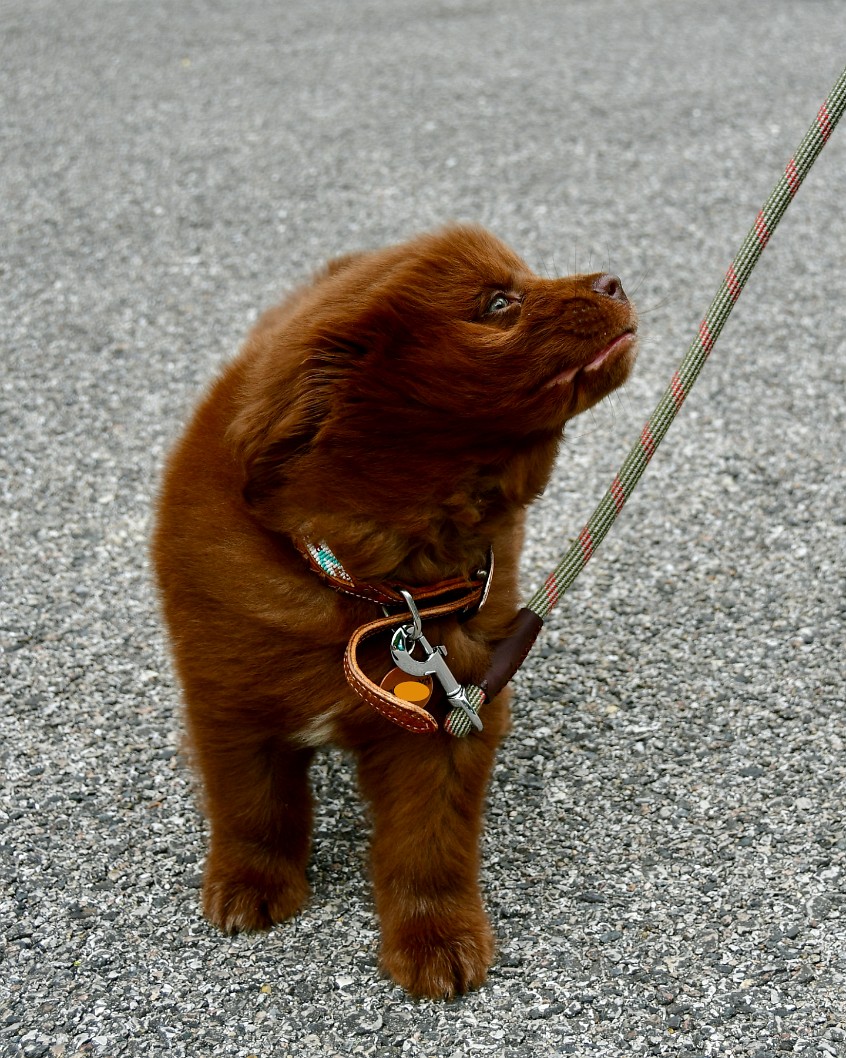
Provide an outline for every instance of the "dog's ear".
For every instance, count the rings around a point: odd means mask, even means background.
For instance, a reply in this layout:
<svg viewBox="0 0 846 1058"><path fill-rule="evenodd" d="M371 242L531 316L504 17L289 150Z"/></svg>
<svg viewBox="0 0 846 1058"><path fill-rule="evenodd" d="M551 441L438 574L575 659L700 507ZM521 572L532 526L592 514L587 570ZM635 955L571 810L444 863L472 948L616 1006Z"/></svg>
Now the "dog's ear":
<svg viewBox="0 0 846 1058"><path fill-rule="evenodd" d="M320 432L343 416L345 407L366 384L369 364L399 339L401 316L391 297L391 272L401 258L395 251L366 251L346 254L331 260L313 280L277 309L265 314L249 340L241 361L243 369L237 407L227 437L243 474L243 494L254 515L269 528L282 527L282 504L296 505L295 489L280 495L298 474L298 465L318 445Z"/></svg>
<svg viewBox="0 0 846 1058"><path fill-rule="evenodd" d="M307 448L316 430L316 417L304 393L299 391L296 378L274 378L263 364L255 364L243 380L236 398L238 409L227 430L227 441L242 474L242 494L248 506L258 515L266 502L284 483L286 470L299 453Z"/></svg>
<svg viewBox="0 0 846 1058"><path fill-rule="evenodd" d="M352 324L344 313L325 313L274 334L260 334L253 340L261 346L257 355L244 358L249 365L240 388L239 406L227 432L227 439L243 473L243 496L255 517L269 528L280 529L281 493L296 475L298 464L314 447L321 431L340 414L352 381L364 368L366 362L384 342L384 326L373 312L358 312Z"/></svg>

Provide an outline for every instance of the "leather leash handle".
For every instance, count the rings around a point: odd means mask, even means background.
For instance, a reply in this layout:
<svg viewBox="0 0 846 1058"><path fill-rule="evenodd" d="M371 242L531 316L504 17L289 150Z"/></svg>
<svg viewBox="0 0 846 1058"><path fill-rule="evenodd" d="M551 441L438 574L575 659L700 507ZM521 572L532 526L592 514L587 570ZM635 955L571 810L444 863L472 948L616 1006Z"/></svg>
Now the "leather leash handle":
<svg viewBox="0 0 846 1058"><path fill-rule="evenodd" d="M480 685L486 701L491 701L510 681L528 655L543 625L543 621L534 611L524 607L518 612L513 633L500 642L495 649L487 671Z"/></svg>

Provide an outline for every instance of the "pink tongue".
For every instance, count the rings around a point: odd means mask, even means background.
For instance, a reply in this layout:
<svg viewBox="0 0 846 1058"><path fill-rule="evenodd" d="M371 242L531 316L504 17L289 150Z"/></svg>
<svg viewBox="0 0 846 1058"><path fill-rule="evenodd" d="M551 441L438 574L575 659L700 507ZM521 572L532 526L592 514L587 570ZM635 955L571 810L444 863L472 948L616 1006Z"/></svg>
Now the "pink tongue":
<svg viewBox="0 0 846 1058"><path fill-rule="evenodd" d="M589 371L599 366L611 353L617 346L622 341L628 336L622 335L610 343L599 352L588 364L584 365L584 370Z"/></svg>
<svg viewBox="0 0 846 1058"><path fill-rule="evenodd" d="M582 367L576 367L560 373L552 379L548 385L551 386L562 384L567 384L573 380L581 368Z"/></svg>
<svg viewBox="0 0 846 1058"><path fill-rule="evenodd" d="M546 387L571 383L580 370L588 372L594 369L600 365L614 349L618 343L627 337L627 335L621 335L599 351L593 359L584 364L565 370L551 380Z"/></svg>

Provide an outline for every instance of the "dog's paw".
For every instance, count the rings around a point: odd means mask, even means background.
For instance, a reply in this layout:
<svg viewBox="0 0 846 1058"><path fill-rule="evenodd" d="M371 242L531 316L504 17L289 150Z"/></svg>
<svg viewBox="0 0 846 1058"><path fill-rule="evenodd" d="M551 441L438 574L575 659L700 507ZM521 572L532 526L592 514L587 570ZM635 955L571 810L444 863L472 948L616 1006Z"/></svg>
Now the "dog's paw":
<svg viewBox="0 0 846 1058"><path fill-rule="evenodd" d="M448 920L422 919L402 925L384 937L380 962L383 971L412 995L421 998L450 999L479 987L484 983L495 952L494 938L484 913L480 912L477 921L470 923L465 920L453 926Z"/></svg>
<svg viewBox="0 0 846 1058"><path fill-rule="evenodd" d="M255 872L235 871L227 872L218 868L208 867L203 886L203 910L206 917L223 932L231 934L243 931L267 930L277 923L294 916L304 907L309 895L309 887L304 874L288 871L260 876Z"/></svg>

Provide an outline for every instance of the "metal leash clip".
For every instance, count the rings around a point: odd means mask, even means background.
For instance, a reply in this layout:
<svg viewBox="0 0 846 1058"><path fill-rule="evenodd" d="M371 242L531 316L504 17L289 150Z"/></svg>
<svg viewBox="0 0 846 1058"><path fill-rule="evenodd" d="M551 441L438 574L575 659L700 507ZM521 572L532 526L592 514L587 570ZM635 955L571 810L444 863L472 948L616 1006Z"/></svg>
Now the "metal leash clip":
<svg viewBox="0 0 846 1058"><path fill-rule="evenodd" d="M433 676L437 678L451 706L464 711L475 730L482 730L483 726L479 717L470 704L463 686L456 680L445 660L447 649L444 645L432 646L423 633L422 620L413 598L406 590L400 590L408 606L412 619L410 624L401 625L392 636L390 650L395 664L404 672L416 677ZM426 656L420 661L411 656L418 643Z"/></svg>

